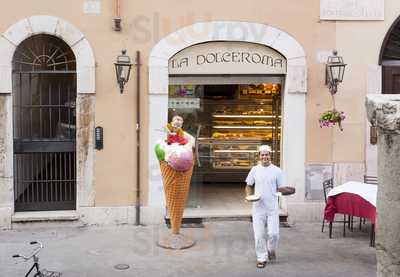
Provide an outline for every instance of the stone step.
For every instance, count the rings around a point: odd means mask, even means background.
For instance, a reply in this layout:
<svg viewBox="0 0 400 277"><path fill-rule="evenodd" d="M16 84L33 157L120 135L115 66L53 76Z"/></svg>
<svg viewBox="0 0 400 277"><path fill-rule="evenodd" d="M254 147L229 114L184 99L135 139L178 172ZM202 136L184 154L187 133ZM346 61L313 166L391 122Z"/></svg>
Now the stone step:
<svg viewBox="0 0 400 277"><path fill-rule="evenodd" d="M79 214L76 211L72 210L70 211L49 211L27 212L16 212L12 217L12 229L40 228L73 227L79 227L84 225L80 220Z"/></svg>

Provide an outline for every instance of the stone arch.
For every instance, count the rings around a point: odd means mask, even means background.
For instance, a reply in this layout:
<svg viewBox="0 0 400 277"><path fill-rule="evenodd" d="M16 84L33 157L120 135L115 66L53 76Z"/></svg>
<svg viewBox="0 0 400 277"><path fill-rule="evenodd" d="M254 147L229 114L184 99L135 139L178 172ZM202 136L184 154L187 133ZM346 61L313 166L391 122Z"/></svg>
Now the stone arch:
<svg viewBox="0 0 400 277"><path fill-rule="evenodd" d="M159 130L167 121L168 101L168 61L173 55L190 46L201 43L213 41L238 41L256 43L270 47L281 53L287 60L287 72L285 84L283 110L284 108L283 131L283 153L282 166L286 173L287 183L296 185L297 194L293 197L294 201L304 202L305 164L305 100L307 88L307 72L304 48L289 34L272 26L258 23L230 21L214 21L197 23L178 30L163 38L152 48L149 59L149 132L148 136L149 154L148 168L149 176L149 196L148 203L149 207L164 207L162 183L159 174L158 162L153 152L153 147L160 135Z"/></svg>
<svg viewBox="0 0 400 277"><path fill-rule="evenodd" d="M385 36L384 40L383 40L379 55L379 59L378 64L381 65L386 60L400 60L400 48L398 47L399 39L397 38L400 33L400 15L392 24L389 29Z"/></svg>
<svg viewBox="0 0 400 277"><path fill-rule="evenodd" d="M77 98L76 102L77 124L77 194L77 209L81 206L94 206L93 169L94 152L93 147L95 88L95 61L93 51L88 41L79 29L60 17L39 15L25 18L17 22L8 28L5 32L0 35L0 93L2 109L1 113L0 132L1 149L4 149L1 154L0 167L0 173L2 181L7 189L7 195L2 195L5 190L0 190L0 195L7 198L7 203L10 212L13 213L13 162L12 117L12 61L13 55L18 45L27 38L36 34L49 34L60 38L70 46L76 58L77 84Z"/></svg>
<svg viewBox="0 0 400 277"><path fill-rule="evenodd" d="M11 74L11 63L14 51L19 44L27 38L33 35L41 33L57 36L66 42L70 46L76 57L77 69L77 93L95 93L95 63L93 50L84 35L74 26L68 22L60 18L51 16L33 16L21 20L9 27L0 37L0 48L1 58L0 62L1 68L1 72L0 93L12 93Z"/></svg>

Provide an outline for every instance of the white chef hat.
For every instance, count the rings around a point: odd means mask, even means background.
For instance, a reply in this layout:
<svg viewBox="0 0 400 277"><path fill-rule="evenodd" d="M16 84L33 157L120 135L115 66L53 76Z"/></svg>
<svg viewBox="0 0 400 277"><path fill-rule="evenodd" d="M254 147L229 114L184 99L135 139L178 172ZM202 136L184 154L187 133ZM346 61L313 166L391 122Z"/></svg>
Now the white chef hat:
<svg viewBox="0 0 400 277"><path fill-rule="evenodd" d="M271 151L271 147L268 145L262 145L259 147L259 151L260 153L262 152L266 152L270 153Z"/></svg>

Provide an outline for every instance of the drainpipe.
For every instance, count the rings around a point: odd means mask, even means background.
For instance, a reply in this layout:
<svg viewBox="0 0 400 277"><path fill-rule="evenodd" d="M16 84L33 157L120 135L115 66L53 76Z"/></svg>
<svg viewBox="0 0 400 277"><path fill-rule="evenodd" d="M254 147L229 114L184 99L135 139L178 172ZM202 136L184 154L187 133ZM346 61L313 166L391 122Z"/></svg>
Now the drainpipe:
<svg viewBox="0 0 400 277"><path fill-rule="evenodd" d="M116 17L114 19L114 30L116 31L120 31L122 30L121 23L121 19L122 21L120 14L120 0L116 0L115 2L116 8Z"/></svg>
<svg viewBox="0 0 400 277"><path fill-rule="evenodd" d="M135 225L140 225L140 211L141 201L140 196L141 192L140 187L140 69L141 65L140 60L140 51L136 51L136 60L135 64L136 70L136 106L137 116L136 114L137 121L136 125L137 143L137 156L136 154L137 162L137 177L136 198L136 221Z"/></svg>

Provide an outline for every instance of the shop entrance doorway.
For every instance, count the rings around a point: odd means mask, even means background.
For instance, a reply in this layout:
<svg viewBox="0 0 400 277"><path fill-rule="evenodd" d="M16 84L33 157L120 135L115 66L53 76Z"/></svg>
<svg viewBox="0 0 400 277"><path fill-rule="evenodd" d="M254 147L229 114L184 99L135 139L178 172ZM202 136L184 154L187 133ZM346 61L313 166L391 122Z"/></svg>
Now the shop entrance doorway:
<svg viewBox="0 0 400 277"><path fill-rule="evenodd" d="M258 147L262 144L270 145L272 149L272 162L279 167L281 156L281 135L282 91L284 76L230 76L215 76L211 78L203 76L179 77L170 76L169 97L169 108L168 113L169 119L178 114L184 118L184 129L196 138L195 156L196 161L192 178L187 208L198 209L203 214L218 216L229 216L248 215L252 205L244 201L244 195L245 179L251 167L258 163Z"/></svg>
<svg viewBox="0 0 400 277"><path fill-rule="evenodd" d="M193 215L214 217L227 216L250 215L251 204L244 201L245 179L252 166L258 164L258 147L264 143L272 147L272 161L279 167L281 163L282 105L284 84L286 73L286 60L280 53L266 46L252 43L215 41L191 46L177 53L169 59L168 115L169 120L175 115L181 115L184 120L184 129L196 138L195 155L196 159L186 211L195 211Z"/></svg>
<svg viewBox="0 0 400 277"><path fill-rule="evenodd" d="M160 131L168 119L168 106L169 102L168 89L171 80L167 77L179 78L206 77L212 79L217 76L229 79L230 75L246 78L246 81L237 82L233 84L252 84L263 83L263 81L251 80L252 77L267 76L284 76L285 82L281 92L282 98L282 108L281 167L285 175L285 182L295 186L297 193L291 197L283 198L283 204L287 201L299 208L303 208L305 188L305 161L306 130L305 125L306 119L307 68L304 49L301 44L289 34L271 25L262 24L251 22L225 21L211 21L197 23L179 29L160 40L152 49L149 56L149 114L148 145L156 145L160 137ZM159 163L151 147L149 151L148 169L151 174L148 178L149 184L148 207L157 214L162 210L165 215L165 199L163 193L163 185L159 170ZM238 36L237 30L238 26L246 31L244 36ZM257 36L250 35L253 30L257 30ZM194 84L184 82L180 84Z"/></svg>

